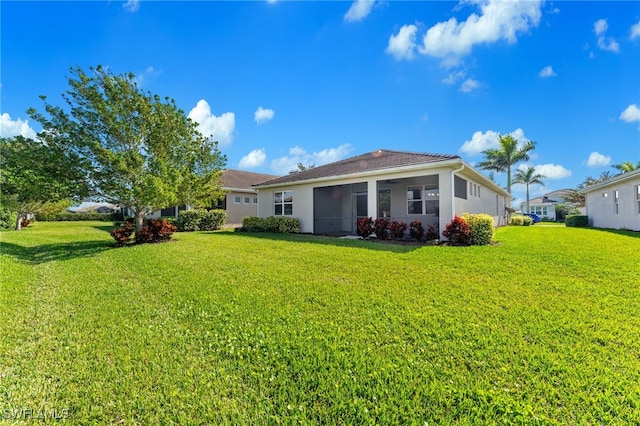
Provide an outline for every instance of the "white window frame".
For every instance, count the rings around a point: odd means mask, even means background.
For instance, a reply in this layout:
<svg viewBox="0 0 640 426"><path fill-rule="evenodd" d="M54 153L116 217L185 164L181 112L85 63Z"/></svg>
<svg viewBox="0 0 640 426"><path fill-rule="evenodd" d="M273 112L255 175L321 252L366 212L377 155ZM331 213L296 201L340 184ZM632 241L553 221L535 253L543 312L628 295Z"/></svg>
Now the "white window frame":
<svg viewBox="0 0 640 426"><path fill-rule="evenodd" d="M241 196L234 196L234 204L241 204Z"/></svg>
<svg viewBox="0 0 640 426"><path fill-rule="evenodd" d="M253 197L252 200L252 204L257 205L258 203L258 197Z"/></svg>
<svg viewBox="0 0 640 426"><path fill-rule="evenodd" d="M640 214L640 184L635 186L636 192L635 190L636 198L637 214Z"/></svg>
<svg viewBox="0 0 640 426"><path fill-rule="evenodd" d="M250 204L250 197L243 197L243 204Z"/></svg>
<svg viewBox="0 0 640 426"><path fill-rule="evenodd" d="M619 214L619 192L616 188L616 190L613 190L613 194L614 210L614 214Z"/></svg>
<svg viewBox="0 0 640 426"><path fill-rule="evenodd" d="M415 216L422 215L434 215L439 216L439 188L428 185L412 185L406 187L406 209L407 215ZM415 203L420 202L420 213L409 212L409 202ZM408 195L410 190L415 190L420 189L420 198L409 199ZM433 202L434 201L438 203L438 207L436 208L436 212L428 212L427 202Z"/></svg>
<svg viewBox="0 0 640 426"><path fill-rule="evenodd" d="M273 195L274 211L275 216L293 216L293 190L284 190L282 191L274 191Z"/></svg>

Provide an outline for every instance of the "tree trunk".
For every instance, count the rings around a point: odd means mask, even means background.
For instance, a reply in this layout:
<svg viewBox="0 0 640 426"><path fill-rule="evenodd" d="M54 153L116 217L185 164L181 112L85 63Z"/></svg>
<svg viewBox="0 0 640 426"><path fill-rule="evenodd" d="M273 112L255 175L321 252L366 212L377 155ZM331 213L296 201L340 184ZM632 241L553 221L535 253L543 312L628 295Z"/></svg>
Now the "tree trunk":
<svg viewBox="0 0 640 426"><path fill-rule="evenodd" d="M16 231L20 231L22 226L22 221L23 217L22 213L18 213L16 221L15 228Z"/></svg>
<svg viewBox="0 0 640 426"><path fill-rule="evenodd" d="M144 220L145 213L144 209L140 209L135 211L135 218L136 232L140 231L142 229Z"/></svg>

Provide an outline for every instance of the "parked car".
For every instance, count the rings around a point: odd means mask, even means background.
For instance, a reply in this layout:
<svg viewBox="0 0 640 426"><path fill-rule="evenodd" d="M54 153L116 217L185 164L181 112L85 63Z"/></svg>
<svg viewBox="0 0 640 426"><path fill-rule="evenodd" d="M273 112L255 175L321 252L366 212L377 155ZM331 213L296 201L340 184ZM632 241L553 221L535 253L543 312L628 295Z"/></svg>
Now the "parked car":
<svg viewBox="0 0 640 426"><path fill-rule="evenodd" d="M524 216L528 216L528 217L532 218L534 224L537 223L541 222L541 218L536 214L529 213L525 213Z"/></svg>

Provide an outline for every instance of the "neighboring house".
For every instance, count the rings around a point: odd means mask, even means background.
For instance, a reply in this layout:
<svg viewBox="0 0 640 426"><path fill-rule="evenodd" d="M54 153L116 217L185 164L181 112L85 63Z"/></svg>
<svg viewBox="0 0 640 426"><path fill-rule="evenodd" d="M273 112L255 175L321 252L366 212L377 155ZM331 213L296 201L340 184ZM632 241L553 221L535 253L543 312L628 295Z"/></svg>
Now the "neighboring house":
<svg viewBox="0 0 640 426"><path fill-rule="evenodd" d="M601 228L624 229L640 231L640 168L632 171L618 175L605 181L586 188L581 191L585 196L586 208L590 226Z"/></svg>
<svg viewBox="0 0 640 426"><path fill-rule="evenodd" d="M300 220L301 232L320 234L356 234L356 219L367 217L383 217L408 223L417 219L421 220L425 227L432 224L437 226L441 235L445 226L454 216L466 213L486 213L492 216L496 226L505 224L505 213L510 201L510 194L490 180L456 155L427 154L386 150L379 150L284 176L254 186L258 191L258 217L277 215L296 217Z"/></svg>
<svg viewBox="0 0 640 426"><path fill-rule="evenodd" d="M227 210L227 218L226 223L233 225L241 224L245 216L257 216L258 210L258 204L257 191L251 186L259 183L276 178L276 175L249 172L237 170L227 169L222 172L221 179L222 185L221 189L226 192L225 197L218 202L218 204L212 207ZM150 218L171 217L177 217L180 211L189 209L189 206L172 206L154 212L146 217Z"/></svg>
<svg viewBox="0 0 640 426"><path fill-rule="evenodd" d="M544 220L548 220L555 221L559 219L556 213L555 205L561 203L567 203L566 197L569 193L573 193L575 190L567 189L562 189L548 193L540 197L530 199L529 204L530 210L528 213L536 214ZM523 201L520 206L522 212L526 213L526 201ZM577 208L580 210L585 210L583 209Z"/></svg>
<svg viewBox="0 0 640 426"><path fill-rule="evenodd" d="M87 204L82 206L74 209L68 209L66 210L72 213L115 213L120 212L120 208L114 204L106 203L85 203Z"/></svg>
<svg viewBox="0 0 640 426"><path fill-rule="evenodd" d="M279 177L275 175L257 173L228 169L222 172L223 190L227 191L225 198L221 200L216 207L227 211L227 224L241 224L244 218L248 216L257 216L258 212L258 192L251 186Z"/></svg>

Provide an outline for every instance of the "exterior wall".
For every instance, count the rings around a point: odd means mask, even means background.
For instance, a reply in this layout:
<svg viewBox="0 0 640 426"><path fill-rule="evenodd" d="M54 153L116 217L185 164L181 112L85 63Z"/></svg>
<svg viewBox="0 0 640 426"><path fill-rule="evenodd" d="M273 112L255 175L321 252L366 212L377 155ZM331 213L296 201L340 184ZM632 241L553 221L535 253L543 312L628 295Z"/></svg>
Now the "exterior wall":
<svg viewBox="0 0 640 426"><path fill-rule="evenodd" d="M627 229L636 231L640 231L640 208L637 198L637 186L640 185L640 174L636 178L622 181L615 181L606 185L599 185L597 189L591 190L586 194L586 203L590 226L601 228L622 229ZM617 214L615 210L614 192L616 189L619 195L618 208Z"/></svg>
<svg viewBox="0 0 640 426"><path fill-rule="evenodd" d="M363 176L322 181L313 183L295 182L267 188L259 188L258 193L259 201L257 214L260 218L275 215L274 200L274 192L285 191L293 191L293 216L300 220L301 233L314 233L314 188L322 188L353 184L353 192L366 187L367 195L368 215L375 219L378 215L377 207L378 189L391 189L391 219L403 221L407 223L420 218L426 225L438 222L440 236L447 223L451 221L455 213L460 215L465 212L490 214L494 219L496 226L503 225L503 217L507 203L506 196L479 184L480 196L471 197L467 196L467 200L456 198L452 199L453 192L451 167L437 167L420 170L387 170L383 173L377 173L370 176ZM407 186L429 184L435 181L436 175L439 194L439 215L407 215ZM351 221L353 205L351 196L342 200L340 207L343 219L343 229L352 229ZM468 174L458 174L465 179L478 184L480 179L474 180L473 171Z"/></svg>
<svg viewBox="0 0 640 426"><path fill-rule="evenodd" d="M226 224L241 224L244 218L248 216L258 216L258 204L253 202L257 195L254 191L249 191L243 192L239 191L232 191L226 194L226 205L227 217ZM235 202L235 197L240 197L240 203ZM248 203L245 202L248 197Z"/></svg>

